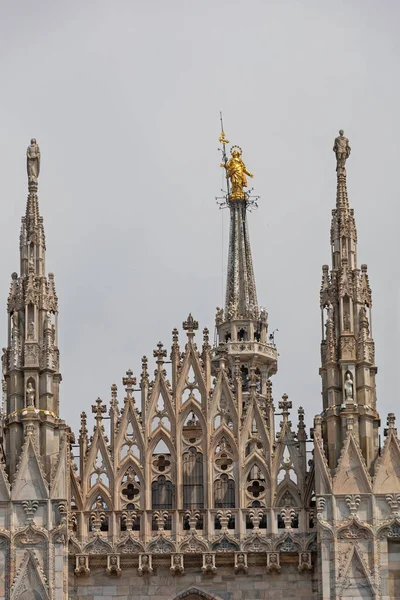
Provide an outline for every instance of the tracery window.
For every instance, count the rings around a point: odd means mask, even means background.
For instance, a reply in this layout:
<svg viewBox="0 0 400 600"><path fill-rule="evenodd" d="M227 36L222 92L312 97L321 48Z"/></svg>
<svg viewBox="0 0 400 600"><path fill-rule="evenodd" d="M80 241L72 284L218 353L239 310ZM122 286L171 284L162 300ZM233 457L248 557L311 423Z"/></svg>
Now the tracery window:
<svg viewBox="0 0 400 600"><path fill-rule="evenodd" d="M204 508L203 478L203 454L194 447L190 447L183 455L183 509L194 508Z"/></svg>
<svg viewBox="0 0 400 600"><path fill-rule="evenodd" d="M251 468L249 472L247 477L246 490L246 494L250 507L255 500L260 501L265 506L265 498L267 486L265 480L265 476L260 467L255 463Z"/></svg>
<svg viewBox="0 0 400 600"><path fill-rule="evenodd" d="M121 498L123 505L132 504L136 508L140 508L140 480L132 466L130 466L126 471L121 481L120 488Z"/></svg>

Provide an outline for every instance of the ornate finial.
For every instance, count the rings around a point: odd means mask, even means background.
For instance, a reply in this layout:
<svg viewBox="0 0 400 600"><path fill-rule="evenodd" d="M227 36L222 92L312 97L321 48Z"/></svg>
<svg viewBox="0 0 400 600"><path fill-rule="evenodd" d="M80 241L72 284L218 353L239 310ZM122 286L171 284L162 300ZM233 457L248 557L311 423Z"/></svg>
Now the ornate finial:
<svg viewBox="0 0 400 600"><path fill-rule="evenodd" d="M110 401L111 407L115 408L118 406L117 391L117 386L115 383L111 385L111 403Z"/></svg>
<svg viewBox="0 0 400 600"><path fill-rule="evenodd" d="M184 321L182 326L185 331L187 331L189 337L193 337L194 333L194 331L198 329L199 326L197 321L192 317L191 313L190 313L186 321Z"/></svg>
<svg viewBox="0 0 400 600"><path fill-rule="evenodd" d="M317 434L320 438L322 434L322 416L320 415L316 415L314 419L314 434Z"/></svg>
<svg viewBox="0 0 400 600"><path fill-rule="evenodd" d="M283 394L282 399L278 404L279 408L282 412L283 420L283 422L281 422L281 427L285 422L289 422L288 419L290 412L291 407L292 409L292 401L288 400L288 396L287 394Z"/></svg>
<svg viewBox="0 0 400 600"><path fill-rule="evenodd" d="M142 385L144 382L148 382L148 369L147 371L148 364L148 360L146 356L143 356L141 360L142 364L141 381Z"/></svg>
<svg viewBox="0 0 400 600"><path fill-rule="evenodd" d="M32 138L30 144L27 149L27 163L28 185L30 191L36 191L37 189L38 178L40 171L40 158L41 160L40 150L35 138Z"/></svg>
<svg viewBox="0 0 400 600"><path fill-rule="evenodd" d="M95 415L96 420L98 421L102 420L102 415L107 412L107 408L105 404L103 404L102 400L99 396L96 401L96 404L92 405L92 411Z"/></svg>
<svg viewBox="0 0 400 600"><path fill-rule="evenodd" d="M387 416L387 428L384 429L384 435L386 436L388 435L390 431L394 433L394 435L397 435L397 430L395 427L395 422L396 418L394 413L389 413Z"/></svg>
<svg viewBox="0 0 400 600"><path fill-rule="evenodd" d="M206 351L210 349L211 348L209 342L209 330L208 328L204 328L203 331L203 350Z"/></svg>
<svg viewBox="0 0 400 600"><path fill-rule="evenodd" d="M85 412L83 411L81 414L81 427L80 432L81 436L83 436L87 435L88 432L86 424L87 424L87 416Z"/></svg>
<svg viewBox="0 0 400 600"><path fill-rule="evenodd" d="M344 136L344 131L341 129L339 132L339 136L335 138L334 143L333 150L336 155L337 164L336 169L338 176L342 175L346 175L345 165L347 159L350 155L351 150L348 138Z"/></svg>
<svg viewBox="0 0 400 600"><path fill-rule="evenodd" d="M352 431L354 429L355 419L353 415L349 415L346 419L347 429L348 431Z"/></svg>
<svg viewBox="0 0 400 600"><path fill-rule="evenodd" d="M303 441L307 439L306 428L305 429L304 416L304 411L303 407L299 407L298 412L298 430L297 437L299 441Z"/></svg>
<svg viewBox="0 0 400 600"><path fill-rule="evenodd" d="M167 350L163 348L163 344L160 340L157 345L157 349L153 350L153 355L156 359L157 365L158 365L160 369L164 362L164 359L167 355Z"/></svg>
<svg viewBox="0 0 400 600"><path fill-rule="evenodd" d="M178 337L179 333L177 328L174 328L172 332L172 336L173 344L177 344L178 342Z"/></svg>
<svg viewBox="0 0 400 600"><path fill-rule="evenodd" d="M124 386L125 386L126 395L126 399L128 399L132 398L132 396L133 386L136 385L136 379L137 378L133 377L133 373L129 368L126 373L126 377L123 377L122 381Z"/></svg>
<svg viewBox="0 0 400 600"><path fill-rule="evenodd" d="M224 145L229 144L229 140L225 138L225 133L222 129L220 137L218 139L219 142Z"/></svg>
<svg viewBox="0 0 400 600"><path fill-rule="evenodd" d="M268 403L272 403L273 398L272 397L272 383L270 379L268 379L266 383L266 398Z"/></svg>

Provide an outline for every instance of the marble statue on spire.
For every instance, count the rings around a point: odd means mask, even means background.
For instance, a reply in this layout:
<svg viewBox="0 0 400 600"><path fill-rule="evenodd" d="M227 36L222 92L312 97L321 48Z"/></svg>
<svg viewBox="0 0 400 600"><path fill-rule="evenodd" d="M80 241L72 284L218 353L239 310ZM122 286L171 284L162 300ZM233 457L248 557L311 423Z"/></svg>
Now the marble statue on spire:
<svg viewBox="0 0 400 600"><path fill-rule="evenodd" d="M350 156L351 149L350 147L348 138L344 136L344 131L341 129L339 132L339 136L335 138L333 150L336 155L337 165L336 170L338 174L345 173L345 166L347 158Z"/></svg>
<svg viewBox="0 0 400 600"><path fill-rule="evenodd" d="M27 164L28 182L37 182L40 171L40 150L35 138L32 138L30 144L27 149Z"/></svg>

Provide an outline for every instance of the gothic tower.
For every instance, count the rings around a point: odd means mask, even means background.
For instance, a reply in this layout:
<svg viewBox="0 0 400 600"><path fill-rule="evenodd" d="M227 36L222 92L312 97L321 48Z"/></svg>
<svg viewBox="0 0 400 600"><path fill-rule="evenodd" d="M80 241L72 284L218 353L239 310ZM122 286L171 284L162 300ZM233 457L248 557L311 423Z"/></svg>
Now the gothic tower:
<svg viewBox="0 0 400 600"><path fill-rule="evenodd" d="M332 210L331 239L332 267L324 264L320 297L322 320L321 367L323 408L322 419L322 430L324 446L330 469L336 468L346 435L348 419L354 423L354 431L360 445L366 465L370 469L378 454L378 429L380 422L376 407L375 376L377 372L371 324L372 297L365 263L358 267L357 254L357 234L353 210L349 206L345 164L350 152L349 144L342 131L335 141L334 151L337 157L337 185L336 208Z"/></svg>
<svg viewBox="0 0 400 600"><path fill-rule="evenodd" d="M230 226L226 291L225 310L217 308L216 323L219 344L218 351L226 354L232 372L239 370L243 381L243 407L245 407L249 392L248 381L257 376L259 391L266 396L269 378L277 372L277 350L272 338L270 344L268 338L268 312L258 304L247 217L247 212L255 203L244 189L247 185L246 175L251 176L241 159L241 149L234 145L231 150L232 158L228 161L225 150L226 139L223 131L220 140L223 145L224 168L227 172L227 180L228 192L226 196L226 204L230 213ZM271 432L273 437L273 419L270 420ZM230 181L232 186L230 191Z"/></svg>
<svg viewBox="0 0 400 600"><path fill-rule="evenodd" d="M50 598L60 600L65 597L67 585L66 535L69 444L71 440L70 430L59 416L59 385L61 380L57 336L58 299L56 294L53 274L46 275L45 254L46 250L43 220L40 216L37 191L41 151L33 138L27 151L28 195L25 214L22 218L20 238L20 275L13 273L8 301L8 342L2 356L3 384L3 413L2 460L0 466L0 567L6 573L5 584L5 598Z"/></svg>

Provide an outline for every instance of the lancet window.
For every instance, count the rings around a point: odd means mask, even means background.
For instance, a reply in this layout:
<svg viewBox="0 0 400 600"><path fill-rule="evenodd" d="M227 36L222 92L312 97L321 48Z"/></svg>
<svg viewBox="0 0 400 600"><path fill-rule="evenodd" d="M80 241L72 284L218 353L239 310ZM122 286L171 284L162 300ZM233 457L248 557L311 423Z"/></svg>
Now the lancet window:
<svg viewBox="0 0 400 600"><path fill-rule="evenodd" d="M214 500L215 508L235 508L235 481L228 476L228 475L224 473L214 482Z"/></svg>
<svg viewBox="0 0 400 600"><path fill-rule="evenodd" d="M174 508L174 487L171 481L167 480L164 475L160 475L152 484L152 506L153 510L166 510Z"/></svg>
<svg viewBox="0 0 400 600"><path fill-rule="evenodd" d="M204 508L203 474L203 454L194 447L190 447L183 455L183 508Z"/></svg>

